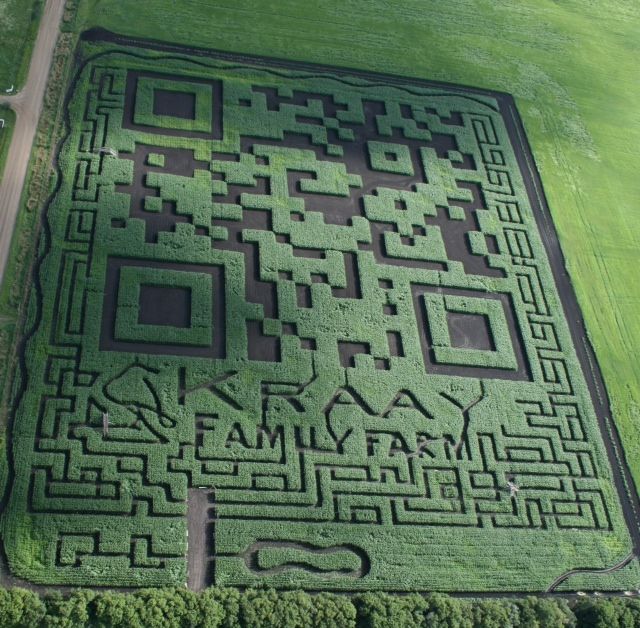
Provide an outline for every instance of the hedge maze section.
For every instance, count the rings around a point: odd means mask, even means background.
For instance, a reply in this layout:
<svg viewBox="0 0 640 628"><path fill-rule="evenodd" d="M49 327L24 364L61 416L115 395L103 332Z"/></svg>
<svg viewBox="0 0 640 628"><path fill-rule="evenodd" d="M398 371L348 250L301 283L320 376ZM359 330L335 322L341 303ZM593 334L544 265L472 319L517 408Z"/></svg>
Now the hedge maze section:
<svg viewBox="0 0 640 628"><path fill-rule="evenodd" d="M11 493L3 517L4 545L13 572L41 583L123 586L173 584L267 585L350 590L544 590L559 575L577 567L599 569L619 562L632 547L596 415L532 209L536 206L515 153L524 149L508 130L503 97L450 87L408 84L206 58L111 47L90 58L80 69L69 100L69 132L59 155L60 183L46 214L13 421Z"/></svg>

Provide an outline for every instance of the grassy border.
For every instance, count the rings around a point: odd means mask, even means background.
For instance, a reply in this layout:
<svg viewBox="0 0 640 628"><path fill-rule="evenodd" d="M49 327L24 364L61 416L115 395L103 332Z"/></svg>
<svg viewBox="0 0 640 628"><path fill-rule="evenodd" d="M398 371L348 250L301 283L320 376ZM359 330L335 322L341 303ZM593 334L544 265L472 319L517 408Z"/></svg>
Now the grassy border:
<svg viewBox="0 0 640 628"><path fill-rule="evenodd" d="M0 181L1 183L4 172L4 168L6 163L16 121L16 115L12 108L8 105L0 105L0 118L5 119L5 125L3 129L0 129Z"/></svg>
<svg viewBox="0 0 640 628"><path fill-rule="evenodd" d="M45 6L45 0L31 0L31 2L29 22L24 32L9 34L8 39L14 39L21 44L20 60L12 76L10 73L7 80L13 82L14 92L21 89L26 81L31 61L34 46ZM4 92L4 87L0 85L0 93Z"/></svg>
<svg viewBox="0 0 640 628"><path fill-rule="evenodd" d="M5 321L0 330L0 427L5 427L11 386L17 369L17 345L23 325L29 291L24 288L29 285L28 277L35 262L35 254L41 231L40 210L44 206L56 183L53 159L56 147L63 134L64 101L69 78L75 58L72 52L76 39L73 34L61 34L56 45L44 99L43 108L38 124L13 235L3 281L0 287L0 319Z"/></svg>

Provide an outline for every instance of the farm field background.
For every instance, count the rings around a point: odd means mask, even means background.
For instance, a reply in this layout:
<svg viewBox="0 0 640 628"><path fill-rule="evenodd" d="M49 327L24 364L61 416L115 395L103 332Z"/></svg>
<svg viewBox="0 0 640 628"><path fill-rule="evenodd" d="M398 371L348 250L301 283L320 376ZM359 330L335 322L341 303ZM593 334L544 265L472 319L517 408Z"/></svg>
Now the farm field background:
<svg viewBox="0 0 640 628"><path fill-rule="evenodd" d="M45 0L0 0L0 96L13 85L16 92L25 81L29 65L30 55L35 39L43 6Z"/></svg>
<svg viewBox="0 0 640 628"><path fill-rule="evenodd" d="M68 133L57 157L61 178L47 213L31 295L11 436L10 495L1 521L7 557L14 573L40 583L111 585L181 584L188 574L190 586L260 583L363 590L543 590L577 565L600 569L631 560L627 525L636 526L633 514L619 499L596 419L603 412L582 351L572 303L557 296L567 289L510 97L402 80L329 74L315 66L253 67L244 58L220 59L127 46L83 41L77 55L83 62L67 108Z"/></svg>
<svg viewBox="0 0 640 628"><path fill-rule="evenodd" d="M167 72L158 84L157 79L145 78L144 71L154 72L151 53L147 62L139 61L135 68L116 58L107 58L106 82L101 84L100 98L105 98L104 107L124 108L127 131L115 132L111 123L103 138L108 145L115 145L124 155L95 159L92 155L101 132L83 135L76 124L82 107L76 103L71 108L71 138L59 156L62 191L52 205L53 253L49 254L39 269L40 279L46 278L44 291L44 313L39 312L34 298L27 313L28 321L46 321L33 336L24 358L31 376L45 366L41 358L55 301L55 286L47 281L54 278L63 231L77 249L69 256L62 252L62 260L75 260L68 266L59 266L58 282L61 293L68 292L68 318L55 329L51 327L52 334L77 335L83 324L85 313L76 292L77 271L81 273L83 262L77 256L93 228L89 205L92 201L92 178L98 161L105 170L98 173L106 187L116 184L116 195L106 204L107 195L102 198L111 214L109 228L101 221L100 234L111 234L104 240L98 237L96 264L89 285L89 320L94 321L88 334L88 345L83 340L83 352L87 346L89 371L75 371L79 379L59 381L64 386L94 387L86 405L86 425L72 430L55 432L60 426L58 419L70 413L73 425L75 413L63 409L71 389L65 388L64 394L59 391L55 394L62 405L53 413L36 411L38 398L54 380L47 380L52 372L49 368L35 377L44 383L39 392L27 378L26 397L23 398L18 432L14 432L14 472L18 478L3 520L5 547L8 549L11 566L18 566L17 573L41 582L73 582L81 584L120 582L121 570L113 566L130 551L131 566L136 566L124 579L132 584L184 581L184 565L180 561L183 554L184 523L172 523L161 533L157 512L147 519L146 509L134 506L131 532L120 533L117 516L105 527L110 529L102 540L89 524L82 532L83 523L71 525L65 516L57 517L55 526L34 515L53 506L53 513L74 512L76 501L97 490L92 508L100 509L100 499L117 509L126 508L130 489L132 496L149 495L148 508L159 508L168 525L171 517L181 514L189 489L189 510L196 512L196 523L208 520L213 502L219 515L227 518L215 531L224 555L216 559L225 583L247 584L242 561L254 572L273 570L273 583L289 584L288 575L280 578L278 570L287 561L297 562L301 555L313 553L310 564L320 571L332 571L348 579L343 582L335 581L335 588L352 588L348 578L360 577L369 570L365 552L364 558L349 544L358 534L351 529L342 538L336 528L326 528L327 538L315 545L316 533L309 519L290 524L286 532L294 537L290 545L275 545L259 541L268 529L273 539L279 536L278 525L253 524L244 519L244 489L272 491L290 482L295 473L289 468L292 478L281 479L274 464L270 474L251 471L255 462L247 452L257 442L257 449L265 447L266 460L280 441L284 452L286 436L280 429L288 430L298 419L289 419L281 426L278 417L291 411L286 402L297 412L303 412L294 402L301 393L305 408L316 407L326 416L330 439L335 439L335 458L325 455L332 447L326 444L318 446L312 432L295 435L296 451L324 451L320 458L337 465L329 476L322 476L322 491L328 491L328 482L360 482L356 477L361 470L350 468L355 459L339 462L342 452L337 426L343 426L341 411L360 412L361 427L374 424L381 418L410 416L420 412L424 419L428 412L424 410L420 395L413 397L402 390L385 405L382 397L392 391L391 383L401 373L406 386L419 391L421 374L411 370L421 363L420 343L435 347L432 352L435 360L458 366L513 370L513 379L537 380L541 372L544 382L562 385L548 373L549 365L534 365L534 372L525 373L528 367L522 360L525 344L529 358L536 344L549 338L543 328L534 326L517 340L512 314L503 315L499 304L507 292L507 282L500 283L500 279L484 279L476 285L459 277L446 279L454 283L440 283L444 276L434 281L430 270L409 279L376 279L380 285L372 293L368 287L366 297L376 302L367 304L365 317L381 306L385 317L402 312L402 320L392 325L400 325L397 331L388 331L387 323L377 323L382 338L388 336L383 346L374 333L355 327L354 338L335 330L306 334L300 332L305 327L306 316L298 318L300 308L310 308L312 294L315 309L317 299L330 288L352 300L349 259L357 273L360 264L370 255L380 256L375 239L373 243L360 240L355 249L345 244L348 230L357 231L356 224L340 227L340 244L330 244L331 237L313 247L304 232L305 217L291 220L303 222L278 228L262 222L269 213L259 209L265 197L274 193L262 187L266 171L269 182L284 158L274 146L251 148L250 144L241 144L243 155L238 166L228 164L228 151L237 152L232 144L217 145L216 116L220 115L216 75L193 71L191 83L174 75L168 70L185 71L191 62L185 60L185 66L168 60L164 66L157 66L155 71ZM638 91L636 70L632 62L638 48L636 36L640 25L639 11L624 3L607 3L585 8L577 3L563 7L550 3L527 8L511 2L494 8L490 3L453 3L446 6L425 2L403 3L401 7L379 1L322 4L322 6L302 8L296 1L279 3L276 7L266 8L256 1L226 6L207 2L175 2L169 0L144 4L110 0L79 2L78 17L73 25L67 23L62 29L79 31L98 26L121 34L241 53L340 66L503 91L514 95L538 166L568 266L605 379L625 447L625 453L637 484L640 481L640 404L638 404L640 373L634 349L640 345L640 325L636 322L635 311L639 298L638 244L640 240L640 229L633 219L635 199L640 196L640 187L633 176L639 158L632 154L639 138L638 117L634 110L634 98ZM508 509L493 513L479 525L480 528L488 524L495 536L491 538L509 555L510 547L520 547L523 559L514 566L506 554L495 553L500 579L488 586L504 588L513 582L509 569L526 573L531 552L525 549L516 527L529 525L538 528L536 509L543 513L545 522L552 521L550 532L541 535L544 558L527 579L516 580L518 590L540 590L548 585L548 573L584 564L605 567L620 559L621 570L602 578L580 572L559 585L557 590L575 590L576 587L598 587L613 590L637 583L638 563L628 553L629 541L611 484L607 485L608 472L591 410L585 403L584 382L577 378L571 350L559 360L567 359L569 394L578 396L570 422L572 435L562 435L562 452L565 439L583 441L580 455L568 454L572 461L556 458L556 445L545 451L523 441L535 437L552 442L548 434L508 434L498 426L496 416L507 417L511 411L507 401L511 395L515 404L521 403L526 386L504 383L504 390L498 392L498 384L490 385L494 401L471 410L486 395L482 384L477 392L471 382L459 388L445 378L457 373L443 369L430 384L434 397L441 395L469 416L482 419L484 429L494 433L476 434L484 438L499 434L498 447L505 451L507 462L540 463L532 474L526 466L518 466L524 475L538 475L536 488L543 489L539 498L531 495L534 510L520 510L520 520L507 525L511 514ZM298 314L278 314L279 309L269 310L273 305L264 292L261 297L265 314L259 313L255 304L243 304L237 330L234 322L227 331L232 331L230 338L241 339L233 345L231 356L224 356L224 345L216 344L215 330L227 324L224 321L216 286L224 282L227 273L236 272L235 262L228 268L214 254L210 261L203 251L183 260L178 253L155 257L153 251L178 244L178 240L191 243L195 235L200 250L203 236L209 235L213 241L229 239L219 247L250 254L243 244L255 237L260 244L261 265L263 249L271 251L266 257L268 269L281 269L275 284L278 285L278 299L294 296L297 288ZM459 152L438 135L441 122L437 122L427 106L427 118L419 114L420 104L406 104L392 114L393 106L386 109L390 128L402 128L404 139L419 137L407 132L407 123L437 133L427 149L416 157L409 141L408 152L401 136L387 141L397 141L398 144L389 144L384 137L367 136L370 170L381 170L394 176L414 174L421 159L440 172L453 172L451 168L473 169L473 165L485 160L476 149L469 149L473 142L467 131L455 131L457 146L464 146ZM150 462L139 462L140 450L104 450L92 431L104 422L104 409L112 412L115 442L126 432L130 402L132 403L127 388L132 387L143 395L152 394L139 410L139 417L130 428L138 430L155 412L159 422L157 429L166 437L162 450L157 446ZM294 83L287 84L286 73L281 75L283 83L261 88L259 74L248 73L249 80L258 82L247 92L241 81L233 88L239 90L236 96L240 99L232 106L248 109L229 126L236 131L249 122L254 114L259 121L256 136L277 139L277 135L263 134L261 124L269 118L276 128L285 121L285 113L278 122L272 113L260 113L262 107L270 112L277 111L281 102L293 98L298 107L306 101L296 99L305 91ZM447 541L451 546L437 549L439 532L431 540L434 541L433 556L440 554L444 558L427 576L422 577L422 584L413 586L446 589L450 559L465 573L466 582L457 582L456 587L462 590L485 590L484 565L462 546L475 536L453 530ZM362 172L363 180L350 174L346 179L339 165L326 168L309 162L309 155L295 157L290 165L293 171L312 172L318 181L306 181L306 175L297 182L297 193L289 180L291 201L301 192L345 196L343 189L363 187L369 190L368 172ZM197 216L194 212L190 225L179 225L175 230L175 242L170 245L173 236L162 232L171 231L166 221L171 212L184 222L184 214L189 214L184 201L206 197L208 183L201 169L207 170L205 142L213 139L213 163L210 165L214 175L212 183L213 195L225 196L225 180L229 184L228 204L222 209L222 221L209 231L204 201ZM419 432L409 434L408 442L417 438L418 448L408 458L418 454L450 459L454 453L457 460L465 460L461 467L463 474L472 470L472 476L478 469L467 468L467 459L478 462L477 453L484 445L478 440L479 450L470 450L466 440L467 427L462 427L461 436L445 432L423 442ZM247 424L234 422L235 410L224 415L223 428L218 414L198 414L204 407L202 394L193 395L185 405L185 398L198 390L214 375L211 393L227 395L227 406L239 403L239 408L250 408L262 396L261 410L257 405L244 420L262 412L263 425L252 435L247 435ZM148 356L131 366L125 354L103 372L101 357L95 363L94 342L99 337L99 349L118 352L138 352L136 341L154 345L168 343L181 348L175 355L190 356L176 359L165 356L163 349L154 352L164 356L161 363L168 368L160 375L154 370L156 362ZM401 258L405 261L414 255L401 248L420 244L433 236L432 227L426 229L416 223L396 226L395 233L379 233L387 248L381 255ZM336 520L347 521L353 508L353 523L376 524L390 520L375 495L351 502L348 487L343 507L339 507L340 498L335 501ZM463 345L454 344L453 338L447 339L449 313L458 316L457 326L465 316L485 317L488 325L489 339L479 336L471 339L473 350L489 344L473 356L466 348L469 338L465 336ZM505 241L500 239L500 251L496 250L494 231L486 216L474 233L466 232L472 255L486 256L484 262L494 269L504 253ZM95 468L79 472L74 462L68 477L58 464L67 454L65 440L69 436L69 452L75 451L79 440L87 439L85 446L95 454ZM496 472L491 463L487 466L485 454L481 453L488 476L470 480L474 494L481 501L493 491L487 482L497 482L503 489L508 476L508 465L500 463ZM430 339L406 342L413 328L402 302L411 302L411 289L414 298L418 298L429 326ZM76 206L68 224L58 221L55 208L64 203L65 190L70 190L72 167L77 158L78 173L82 177L84 171L84 189L74 188L74 199L85 207ZM452 485L449 472L439 468L437 508L453 508L451 518L457 518L459 489ZM293 255L297 246L326 249L327 262L301 262L297 268L288 267L286 248L293 246ZM405 501L399 508L422 523L433 517L436 526L445 524L449 516L438 513L435 516L429 512L431 506ZM161 299L157 290L169 287L173 295L180 299L192 293L193 301L169 312L161 307L153 314L154 303ZM395 450L409 451L404 443L406 434L390 442L389 449L370 443L363 465L372 464L369 456L381 461ZM204 347L210 346L213 354L206 357L231 359L221 381L209 367L198 362L198 357L205 357ZM391 222L383 201L364 200L363 210L369 221ZM129 474L133 483L114 499L119 483L112 484L114 470L102 455L113 456L115 451L120 460L117 474ZM293 512L293 519L299 516L294 506L284 506L287 498L261 507L256 512L272 513L267 516L275 519ZM217 473L222 473L226 453L230 452L236 469L241 469L238 479L220 487ZM398 531L398 537L389 537L388 550L395 555L394 544L403 545L398 554L411 551L413 532ZM322 129L335 133L341 142L352 140L351 129L341 129L336 120L320 117ZM158 482L154 487L137 486L141 464L149 464ZM181 433L178 463L173 448L176 443L167 431L170 422L177 420L188 431ZM542 493L562 476L562 490L567 492L558 505ZM226 430L225 450L213 452L211 448L219 439L207 439L206 430ZM490 298L482 306L469 304L476 298L468 290L492 290L503 293ZM565 352L571 341L564 326L554 327L560 319L547 321L557 335L559 329L560 344ZM383 578L373 577L381 588L389 588L383 581L385 577L396 582L391 588L407 588L400 583L404 576L388 571ZM28 453L33 437L29 432L32 428L23 419L33 420L39 413L43 422L35 428L37 447ZM137 198L141 191L137 182L138 173L146 172L141 186L158 190L159 199L155 195ZM167 135L176 137L159 141L156 135L147 135L146 125L172 131ZM201 471L193 457L193 438L189 431L195 425L196 461L201 454L212 459L203 462ZM286 385L271 385L277 382L293 382L291 373L297 372L301 387L297 392ZM122 213L124 198L118 195L132 193L130 223L126 213ZM449 222L465 219L461 207L449 207ZM446 253L434 262L450 272L451 259L459 259ZM109 45L83 43L83 52L109 50ZM304 124L317 124L312 121L317 112L312 104L303 114ZM265 361L264 365L243 371L247 358L242 352L248 350L248 360ZM149 220L142 249L136 240L141 238L140 219ZM280 371L278 363L295 354L299 364L294 368L292 362ZM425 212L444 229L448 219L435 213ZM470 576L462 564L469 560L481 570ZM308 356L312 354L308 383L301 383ZM366 127L376 109L371 104L364 106ZM162 317L169 316L175 326L166 338L165 329L156 327L169 324ZM233 289L225 294L222 303L238 303ZM535 412L534 422L549 420L548 410ZM248 220L249 234L238 232L238 220ZM374 363L374 368L392 372L388 382L383 372L365 375ZM187 281L182 264L191 264L195 275ZM408 209L407 198L395 198L396 209ZM327 145L327 155L340 156L341 147ZM316 89L322 92L327 84L309 82L310 94ZM141 271L141 260L153 260L153 269ZM543 258L534 233L535 262ZM109 294L105 298L102 311L103 277L106 277ZM98 328L101 313L113 309L113 319L105 318ZM88 83L76 83L77 95L81 98ZM134 137L142 140L132 155L128 154ZM248 206L250 211L238 218L237 205ZM51 363L58 359L61 373L65 373L64 358L55 355ZM607 530L603 535L585 530L578 532L578 527ZM431 284L428 289L408 288L411 281L421 285ZM324 394L335 390L327 407L322 400ZM117 99L124 97L123 81L127 75L126 105ZM127 158L133 162L134 180L128 174ZM151 576L153 569L158 567L169 575ZM551 296L551 316L555 317L556 297ZM560 465L548 472L543 470L544 464L551 463ZM324 115L345 121L341 113L325 113ZM49 246L45 237L38 248L42 253ZM350 95L349 116L358 96ZM299 336L301 347L294 348L294 339L286 335ZM521 326L525 310L515 309ZM62 568L59 574L51 570L55 553L55 564ZM207 491L200 491L200 498L190 491L207 486ZM346 369L332 371L332 360ZM556 401L549 395L554 421ZM270 242L269 230L275 233L275 249ZM53 533L56 526L61 526L58 542ZM198 285L211 284L212 288L197 288L194 282L198 278ZM584 432L574 432L576 418ZM467 196L452 197L464 205ZM317 370L314 360L320 360L324 370ZM369 468L366 482L377 474ZM342 225L339 213L327 222L337 221ZM326 379L314 384L318 372ZM394 483L383 471L382 481ZM563 528L571 528L571 533L561 537ZM322 105L333 111L333 105L328 100ZM437 116L447 118L447 106ZM213 107L213 122L205 113ZM191 317L191 329L181 329ZM206 321L214 320L214 335ZM349 438L349 450L353 456L353 438ZM33 474L24 473L26 466L32 465ZM241 186L258 186L253 193ZM397 516L397 505L392 504L393 519ZM163 469L178 473L168 478ZM35 483L28 487L25 478L31 477ZM137 84L128 80L138 72ZM176 139L185 132L190 140ZM490 188L496 181L479 183ZM558 543L561 547L557 555L552 548ZM248 476L255 486L243 484ZM337 343L339 358L332 357ZM424 362L433 366L426 352ZM243 548L252 546L255 556ZM262 278L255 287L260 294ZM276 207L275 216L286 207ZM177 382L178 400L173 400ZM397 567L408 558L398 558ZM242 521L229 523L237 515ZM145 576L133 572L140 567ZM403 362L400 358L411 357L411 362ZM190 534L193 517L188 517ZM101 91L115 77L109 89ZM344 263L337 256L342 249ZM344 440L349 436L351 426L344 434ZM592 491L596 498L580 491ZM632 536L638 538L632 522ZM129 259L113 260L126 254ZM454 119L444 125L461 123ZM575 482L570 489L564 481ZM248 345L242 348L245 333ZM284 410L277 399L285 400ZM509 441L513 436L524 442ZM503 37L495 38L497 28ZM520 264L514 252L514 265ZM477 262L465 260L475 268ZM224 107L228 104L227 86ZM0 140L0 165L3 160ZM625 513L628 525L633 520ZM514 529L499 529L513 524ZM476 542L482 545L479 531ZM158 90L164 93L162 98L157 97ZM513 160L505 166L513 169ZM231 281L228 285L239 285L238 281ZM188 112L193 105L193 119ZM25 382L18 378L18 388ZM337 408L334 415L327 408ZM437 418L444 421L446 412ZM414 558L418 567L419 552ZM161 244L155 249L149 243ZM543 282L545 292L550 284ZM347 277L344 288L342 274ZM460 512L467 512L464 503ZM360 286L361 276L355 275ZM357 166L349 162L348 169ZM7 326L10 319L1 320ZM330 339L326 334L338 334ZM240 376L234 368L240 366ZM418 511L410 512L414 504ZM189 156L193 141L194 152ZM148 213L157 214L152 220ZM339 90L338 103L343 96ZM360 124L354 117L350 122ZM308 384L312 387L302 394ZM316 514L325 518L326 512ZM209 542L204 538L202 548ZM522 298L527 302L526 290ZM567 320L572 327L575 320ZM166 491L167 502L161 492ZM475 204L475 193L470 195ZM318 212L307 205L307 210ZM38 543L31 542L37 535ZM117 295L115 306L111 301ZM430 264L435 260L427 256ZM387 299L383 305L379 298ZM181 182L179 177L189 177ZM291 434L286 433L291 444ZM487 236L487 245L482 237Z"/></svg>
<svg viewBox="0 0 640 628"><path fill-rule="evenodd" d="M61 174L40 245L30 305L13 434L11 493L2 521L9 564L18 574L43 583L154 584L184 582L185 522L189 525L188 561L215 558L216 582L292 584L289 568L308 563L304 583L340 588L540 590L571 567L627 565L630 545L598 430L587 386L577 365L577 313L566 322L555 289L541 238L553 248L553 235L545 216L534 226L533 213L544 212L510 101L483 93L465 97L438 86L367 83L360 79L264 70L166 53L120 50L84 41L78 56L91 59L74 84L67 111L69 131L57 160ZM570 185L577 163L603 162L571 87L576 75L562 76L554 60L580 44L556 11L534 15L508 5L497 16L489 5L424 12L428 5L348 4L303 17L297 4L280 4L274 16L257 4L228 8L206 3L155 3L152 8L80 2L76 30L99 26L122 34L163 39L157 19L181 25L164 37L175 43L327 63L500 90L516 95L535 147L552 137L555 177ZM433 563L410 584L405 567L418 563L425 541ZM484 39L499 23L508 35L499 45ZM394 45L420 33L426 44L409 49ZM359 28L358 45L347 53L348 29ZM475 552L487 535L489 567ZM192 29L204 13L209 19L194 40ZM566 241L576 239L577 228L565 226ZM451 570L465 575L451 583Z"/></svg>
<svg viewBox="0 0 640 628"><path fill-rule="evenodd" d="M123 34L212 48L379 71L505 91L515 96L539 170L570 273L606 383L636 485L640 484L640 363L637 359L640 331L637 309L640 302L640 223L636 220L640 192L639 165L640 120L636 103L640 94L640 72L637 62L640 45L640 8L637 3L624 1L537 3L479 1L425 2L329 2L306 4L285 0L271 6L257 0L226 3L162 0L150 4L127 0L91 0L81 3L76 28L102 27Z"/></svg>

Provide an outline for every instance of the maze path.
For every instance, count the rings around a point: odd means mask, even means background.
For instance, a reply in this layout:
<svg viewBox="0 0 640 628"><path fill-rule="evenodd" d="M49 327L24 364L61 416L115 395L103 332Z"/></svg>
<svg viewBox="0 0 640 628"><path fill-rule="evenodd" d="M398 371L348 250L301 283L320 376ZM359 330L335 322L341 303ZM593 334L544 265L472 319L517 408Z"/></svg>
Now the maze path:
<svg viewBox="0 0 640 628"><path fill-rule="evenodd" d="M62 182L48 213L52 239L39 270L35 330L25 349L26 373L13 425L14 481L5 521L5 545L11 566L18 574L40 582L126 585L186 582L188 546L191 583L300 585L327 588L541 589L580 555L599 567L628 551L628 539L589 393L575 350L498 97L452 88L389 85L300 71L272 70L218 61L113 51L95 57L82 68L72 100L69 135L61 152ZM465 575L454 583L452 564Z"/></svg>

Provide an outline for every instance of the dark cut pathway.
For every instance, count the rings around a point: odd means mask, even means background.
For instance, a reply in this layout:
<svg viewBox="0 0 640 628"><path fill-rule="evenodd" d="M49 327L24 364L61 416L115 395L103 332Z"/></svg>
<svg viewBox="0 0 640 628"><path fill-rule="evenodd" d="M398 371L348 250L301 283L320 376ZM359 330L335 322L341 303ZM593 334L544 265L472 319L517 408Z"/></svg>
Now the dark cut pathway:
<svg viewBox="0 0 640 628"><path fill-rule="evenodd" d="M192 488L188 493L188 510L187 514L188 534L187 567L187 583L190 590L199 591L213 584L213 559L215 543L215 527L214 492L209 489Z"/></svg>

